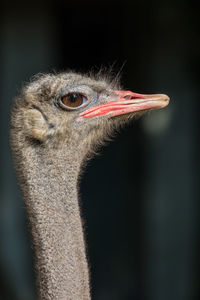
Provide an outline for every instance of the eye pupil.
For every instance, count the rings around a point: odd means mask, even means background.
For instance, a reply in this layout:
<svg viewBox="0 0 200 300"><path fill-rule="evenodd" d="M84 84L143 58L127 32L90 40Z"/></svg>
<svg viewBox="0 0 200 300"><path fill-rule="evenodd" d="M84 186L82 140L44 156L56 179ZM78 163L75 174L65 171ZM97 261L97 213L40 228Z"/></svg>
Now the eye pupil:
<svg viewBox="0 0 200 300"><path fill-rule="evenodd" d="M73 102L77 101L78 95L73 93L74 94L70 94L69 97L71 102Z"/></svg>
<svg viewBox="0 0 200 300"><path fill-rule="evenodd" d="M78 93L70 93L66 95L61 98L61 102L66 106L69 107L74 108L78 107L82 105L86 99L82 94Z"/></svg>

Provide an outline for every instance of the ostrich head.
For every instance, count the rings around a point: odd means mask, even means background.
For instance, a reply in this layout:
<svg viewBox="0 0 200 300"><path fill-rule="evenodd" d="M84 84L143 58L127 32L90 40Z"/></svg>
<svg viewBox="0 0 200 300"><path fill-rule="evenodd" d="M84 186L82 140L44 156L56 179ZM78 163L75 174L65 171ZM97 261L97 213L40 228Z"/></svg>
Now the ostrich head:
<svg viewBox="0 0 200 300"><path fill-rule="evenodd" d="M84 156L100 142L110 130L131 117L151 109L156 109L164 107L168 104L169 100L168 96L162 94L148 95L139 94L128 91L121 91L118 85L103 79L97 79L70 72L53 75L42 75L34 80L24 88L21 96L17 99L15 108L13 112L15 125L18 124L19 132L23 132L24 135L19 138L24 139L24 143L37 142L46 146L50 145L56 147L65 144L68 150L74 152L75 149ZM21 117L24 119L22 123Z"/></svg>

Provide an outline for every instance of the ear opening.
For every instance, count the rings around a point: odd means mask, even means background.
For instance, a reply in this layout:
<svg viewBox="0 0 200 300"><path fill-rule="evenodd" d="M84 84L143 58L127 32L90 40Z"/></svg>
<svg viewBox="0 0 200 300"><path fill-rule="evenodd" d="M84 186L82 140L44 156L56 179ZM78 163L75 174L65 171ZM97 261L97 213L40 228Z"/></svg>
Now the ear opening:
<svg viewBox="0 0 200 300"><path fill-rule="evenodd" d="M26 132L29 137L33 138L42 142L43 141L49 136L49 124L48 124L46 116L42 113L40 109L38 109L35 107L27 109L24 116L24 123Z"/></svg>

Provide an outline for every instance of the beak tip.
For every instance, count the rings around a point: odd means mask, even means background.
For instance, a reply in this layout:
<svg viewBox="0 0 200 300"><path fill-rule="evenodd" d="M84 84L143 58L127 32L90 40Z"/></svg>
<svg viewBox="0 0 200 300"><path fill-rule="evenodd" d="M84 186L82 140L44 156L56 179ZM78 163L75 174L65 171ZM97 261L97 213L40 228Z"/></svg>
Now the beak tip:
<svg viewBox="0 0 200 300"><path fill-rule="evenodd" d="M163 107L167 106L168 105L170 101L170 97L165 94L160 95L162 96L163 104L164 106Z"/></svg>

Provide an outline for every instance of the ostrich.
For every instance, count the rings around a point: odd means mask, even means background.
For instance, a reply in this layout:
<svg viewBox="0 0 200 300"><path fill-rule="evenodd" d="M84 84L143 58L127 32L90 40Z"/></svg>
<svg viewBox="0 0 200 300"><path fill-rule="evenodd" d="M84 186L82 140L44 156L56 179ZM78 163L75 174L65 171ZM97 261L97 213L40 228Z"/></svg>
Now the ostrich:
<svg viewBox="0 0 200 300"><path fill-rule="evenodd" d="M13 106L11 121L11 144L15 166L26 206L28 218L31 228L35 253L38 291L40 300L90 300L90 293L89 276L84 239L82 222L80 212L77 187L80 171L86 160L95 152L97 147L113 129L139 113L152 109L164 108L169 102L168 96L162 94L146 95L120 90L119 84L107 78L83 75L71 72L64 73L39 75L22 89Z"/></svg>

